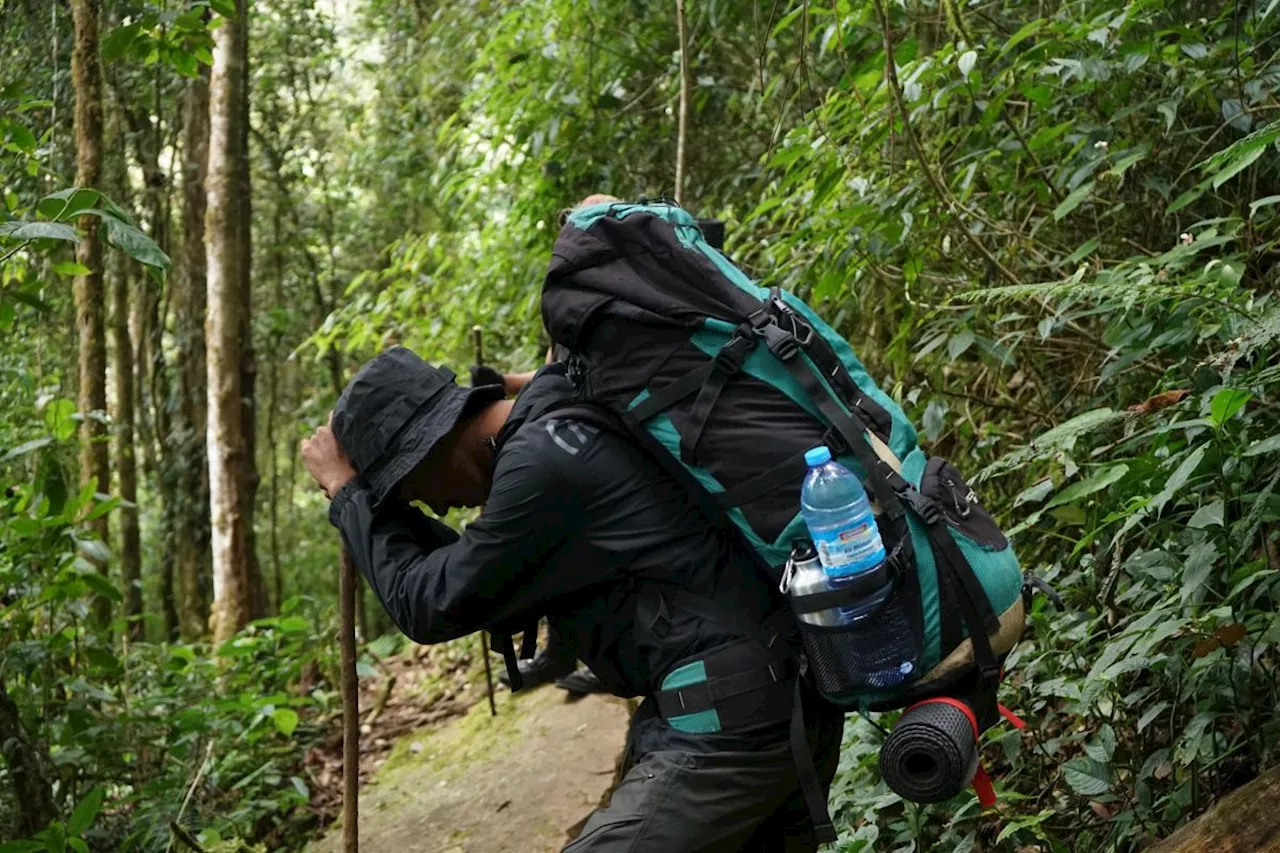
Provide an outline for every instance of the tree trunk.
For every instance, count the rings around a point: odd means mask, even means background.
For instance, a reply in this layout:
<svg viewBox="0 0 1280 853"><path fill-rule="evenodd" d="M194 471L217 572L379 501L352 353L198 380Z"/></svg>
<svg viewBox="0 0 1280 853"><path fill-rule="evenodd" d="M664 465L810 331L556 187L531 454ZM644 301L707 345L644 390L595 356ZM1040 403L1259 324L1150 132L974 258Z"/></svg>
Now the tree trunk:
<svg viewBox="0 0 1280 853"><path fill-rule="evenodd" d="M1273 768L1225 797L1204 814L1186 825L1164 841L1147 849L1149 853L1232 853L1237 850L1253 853L1279 853L1280 844L1280 768Z"/></svg>
<svg viewBox="0 0 1280 853"><path fill-rule="evenodd" d="M209 84L207 68L202 65L200 75L190 81L185 94L183 182L183 275L174 282L175 293L177 364L177 406L174 414L173 435L177 479L175 486L175 528L184 532L175 542L174 567L181 590L180 618L174 618L172 633L176 635L180 622L182 635L191 640L207 633L211 590L209 485L206 446L206 356L205 333L206 305L205 189L209 147Z"/></svg>
<svg viewBox="0 0 1280 853"><path fill-rule="evenodd" d="M76 277L74 287L76 326L79 337L78 388L78 406L83 418L81 429L81 481L96 479L98 491L109 489L108 453L102 416L106 408L106 355L104 321L104 291L99 218L86 216L78 223L85 235L76 248L76 261L89 271ZM77 146L77 186L96 189L100 184L103 110L102 77L98 37L100 6L99 0L72 0L74 34L72 71L75 94L75 122ZM95 602L95 618L104 626L110 619L111 607L109 599L99 596ZM108 537L106 516L89 523L94 534L105 543ZM105 575L108 567L103 563L99 568Z"/></svg>
<svg viewBox="0 0 1280 853"><path fill-rule="evenodd" d="M166 618L171 618L175 567L174 553L179 539L176 512L176 484L182 451L173 444L171 381L163 347L174 286L166 282L166 290L143 278L139 282L136 340L138 348L139 411L136 420L145 439L148 467L154 479L161 509L161 543L158 560L162 591L167 591ZM143 201L152 238L163 251L171 253L170 191L172 183L159 161L161 152L174 141L164 138L173 123L162 120L161 82L158 75L153 84L154 106L150 109L126 111L137 146L137 153L143 179Z"/></svg>
<svg viewBox="0 0 1280 853"><path fill-rule="evenodd" d="M16 795L17 811L16 831L19 837L31 836L43 830L59 816L54 797L48 759L28 736L22 723L18 709L7 693L4 682L0 679L0 753L4 758Z"/></svg>
<svg viewBox="0 0 1280 853"><path fill-rule="evenodd" d="M131 336L129 299L131 263L123 252L116 252L112 260L112 324L114 356L115 406L113 417L116 433L116 453L119 495L126 504L119 511L121 585L124 597L124 616L130 621L126 630L132 640L141 640L144 636L140 539L137 506L137 477L134 426L135 421L134 354ZM122 124L118 106L113 108L108 118L109 140L107 185L117 203L127 204L128 184Z"/></svg>
<svg viewBox="0 0 1280 853"><path fill-rule="evenodd" d="M256 475L252 437L252 348L248 338L250 305L247 128L246 0L235 0L236 15L216 30L213 68L210 81L210 138L206 186L207 328L208 447L209 461L214 603L212 614L215 639L225 640L263 612L261 597L264 587L252 550L252 515Z"/></svg>
<svg viewBox="0 0 1280 853"><path fill-rule="evenodd" d="M236 126L239 160L236 173L238 210L236 235L239 248L238 258L243 310L239 317L240 323L241 355L240 359L242 422L247 448L243 458L245 487L241 495L241 512L247 520L247 542L248 572L251 619L267 615L270 610L270 600L257 552L254 520L256 516L256 499L260 483L256 454L257 442L256 380L257 370L252 335L252 193L249 144L250 130L248 0L237 1L237 8L243 8L241 15L243 26L237 43L241 67L243 71L242 96L238 102L239 118Z"/></svg>
<svg viewBox="0 0 1280 853"><path fill-rule="evenodd" d="M274 591L274 610L279 613L283 600L283 585L279 539L279 502L280 492L276 418L280 405L280 371L281 353L284 331L273 327L269 355L266 436L269 471L269 550ZM276 198L272 219L272 241L273 275L272 305L277 308L284 308L284 251L282 198Z"/></svg>

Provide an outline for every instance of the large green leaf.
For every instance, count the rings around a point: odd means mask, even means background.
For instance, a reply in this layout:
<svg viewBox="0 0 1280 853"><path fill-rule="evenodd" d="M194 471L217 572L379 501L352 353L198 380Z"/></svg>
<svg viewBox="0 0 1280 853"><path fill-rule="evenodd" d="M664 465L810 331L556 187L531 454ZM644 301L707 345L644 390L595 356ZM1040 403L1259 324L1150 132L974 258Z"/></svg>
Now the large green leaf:
<svg viewBox="0 0 1280 853"><path fill-rule="evenodd" d="M1048 21L1044 19L1036 19L1025 24L1004 42L1003 46L1000 51L1000 56L1002 57L1023 41L1034 35L1048 24Z"/></svg>
<svg viewBox="0 0 1280 853"><path fill-rule="evenodd" d="M53 270L57 275L74 276L82 276L91 274L91 270L83 265L73 261L66 261L54 265Z"/></svg>
<svg viewBox="0 0 1280 853"><path fill-rule="evenodd" d="M1105 764L1109 763L1113 758L1117 743L1116 733L1110 724L1104 723L1095 736L1085 746L1086 754L1095 761Z"/></svg>
<svg viewBox="0 0 1280 853"><path fill-rule="evenodd" d="M53 439L49 437L42 437L25 442L7 451L0 459L0 461L7 461L24 455L49 445L53 443Z"/></svg>
<svg viewBox="0 0 1280 853"><path fill-rule="evenodd" d="M95 593L111 601L118 603L124 600L120 589L106 577L95 572L85 572L80 575L80 580Z"/></svg>
<svg viewBox="0 0 1280 853"><path fill-rule="evenodd" d="M44 420L56 440L65 441L75 435L78 425L74 417L77 412L76 402L66 398L59 398L49 403L44 410Z"/></svg>
<svg viewBox="0 0 1280 853"><path fill-rule="evenodd" d="M1221 526L1224 522L1225 506L1223 500L1217 500L1198 508L1188 523L1188 527L1195 529L1202 529L1213 526Z"/></svg>
<svg viewBox="0 0 1280 853"><path fill-rule="evenodd" d="M0 236L16 240L53 239L76 243L80 237L74 228L66 224L51 222L38 222L11 221L0 223Z"/></svg>
<svg viewBox="0 0 1280 853"><path fill-rule="evenodd" d="M46 196L38 202L37 209L41 215L50 220L64 221L93 208L101 198L101 193L95 189L71 187L56 192Z"/></svg>
<svg viewBox="0 0 1280 853"><path fill-rule="evenodd" d="M1151 505L1154 510L1159 511L1172 499L1176 497L1201 463L1205 455L1207 448L1207 444L1201 444L1191 451L1165 483L1162 489L1152 500Z"/></svg>
<svg viewBox="0 0 1280 853"><path fill-rule="evenodd" d="M1212 182L1214 189L1219 189L1222 185L1261 158L1265 152L1265 148L1252 149L1249 153L1230 162L1228 166L1215 175Z"/></svg>
<svg viewBox="0 0 1280 853"><path fill-rule="evenodd" d="M139 34L140 24L136 23L114 28L101 39L101 53L104 60L113 61L122 57L132 44Z"/></svg>
<svg viewBox="0 0 1280 853"><path fill-rule="evenodd" d="M1194 543L1188 551L1183 567L1183 580L1181 590L1182 601L1187 602L1195 598L1208 579L1211 571L1220 555L1215 544L1209 541Z"/></svg>
<svg viewBox="0 0 1280 853"><path fill-rule="evenodd" d="M278 731L285 736L291 736L296 728L299 720L298 714L290 708L276 708L272 713L272 719Z"/></svg>
<svg viewBox="0 0 1280 853"><path fill-rule="evenodd" d="M1109 789L1111 781L1111 770L1109 765L1089 757L1075 758L1063 765L1063 773L1065 781L1076 793L1087 796L1096 796L1104 793Z"/></svg>
<svg viewBox="0 0 1280 853"><path fill-rule="evenodd" d="M1201 711L1191 719L1184 730L1175 750L1175 760L1180 764L1185 766L1194 761L1199 753L1207 733L1218 714L1211 711Z"/></svg>
<svg viewBox="0 0 1280 853"><path fill-rule="evenodd" d="M1079 186L1060 202L1053 212L1054 221L1060 221L1072 212L1084 201L1088 198L1092 191L1094 184L1090 181Z"/></svg>
<svg viewBox="0 0 1280 853"><path fill-rule="evenodd" d="M170 268L170 259L151 238L132 225L113 218L104 218L107 225L108 239L111 244L122 250L141 263L158 271L164 272Z"/></svg>
<svg viewBox="0 0 1280 853"><path fill-rule="evenodd" d="M1266 126L1258 129L1212 155L1196 166L1210 173L1220 173L1226 169L1230 169L1246 159L1250 163L1257 159L1255 152L1261 152L1269 145L1280 140L1280 119Z"/></svg>
<svg viewBox="0 0 1280 853"><path fill-rule="evenodd" d="M1093 476L1073 484L1062 490L1046 505L1045 509L1051 509L1055 507L1071 503L1079 499L1103 490L1122 479L1129 472L1129 465L1121 463L1108 466Z"/></svg>
<svg viewBox="0 0 1280 853"><path fill-rule="evenodd" d="M67 832L73 836L79 836L89 829L101 809L105 792L102 787L96 787L87 794L76 807L67 823Z"/></svg>
<svg viewBox="0 0 1280 853"><path fill-rule="evenodd" d="M1014 501L1014 508L1030 503L1037 503L1042 501L1054 492L1054 482L1050 479L1044 479L1029 487L1017 495Z"/></svg>
<svg viewBox="0 0 1280 853"><path fill-rule="evenodd" d="M25 125L13 120L6 122L0 122L0 128L7 128L9 137L14 146L29 154L33 153L37 142L34 134Z"/></svg>
<svg viewBox="0 0 1280 853"><path fill-rule="evenodd" d="M1280 433L1255 442L1245 449L1243 455L1248 457L1272 453L1280 451Z"/></svg>
<svg viewBox="0 0 1280 853"><path fill-rule="evenodd" d="M1243 408L1253 396L1251 392L1240 389L1230 388L1224 388L1216 393L1211 403L1210 418L1215 426L1222 426Z"/></svg>
<svg viewBox="0 0 1280 853"><path fill-rule="evenodd" d="M1166 710L1170 707L1170 703L1166 701L1156 703L1146 710L1140 717L1137 724L1137 731L1141 732L1154 721Z"/></svg>

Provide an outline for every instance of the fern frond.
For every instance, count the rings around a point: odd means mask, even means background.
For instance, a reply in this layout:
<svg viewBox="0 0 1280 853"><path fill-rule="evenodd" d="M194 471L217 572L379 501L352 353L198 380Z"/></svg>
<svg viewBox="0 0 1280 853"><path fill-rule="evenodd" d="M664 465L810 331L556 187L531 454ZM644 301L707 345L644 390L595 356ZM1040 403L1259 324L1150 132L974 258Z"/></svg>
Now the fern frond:
<svg viewBox="0 0 1280 853"><path fill-rule="evenodd" d="M1105 407L1081 414L1038 436L1024 446L998 459L978 474L977 481L983 481L1026 465L1031 462L1053 458L1061 453L1070 451L1080 437L1123 419L1125 414Z"/></svg>
<svg viewBox="0 0 1280 853"><path fill-rule="evenodd" d="M1093 279L1086 279L1090 267L1082 264L1071 277L1063 280L983 288L954 295L954 302L1000 304L1031 299L1069 298L1103 304L1115 304L1128 308L1161 300L1215 297L1214 290L1221 287L1224 276L1234 276L1236 281L1243 265L1230 257L1211 260L1197 272L1188 275L1186 271L1201 253L1235 242L1234 233L1219 234L1216 228L1208 228L1197 238L1155 256L1136 256L1102 270Z"/></svg>

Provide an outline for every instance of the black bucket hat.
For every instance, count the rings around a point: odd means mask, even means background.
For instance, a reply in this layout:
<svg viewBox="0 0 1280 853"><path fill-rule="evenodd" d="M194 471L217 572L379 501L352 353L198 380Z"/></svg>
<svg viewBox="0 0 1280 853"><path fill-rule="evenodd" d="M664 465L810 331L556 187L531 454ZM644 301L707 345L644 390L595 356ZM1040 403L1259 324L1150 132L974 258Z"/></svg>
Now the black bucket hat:
<svg viewBox="0 0 1280 853"><path fill-rule="evenodd" d="M379 503L425 459L435 445L463 419L475 413L486 404L504 398L503 388L495 385L463 388L455 384L455 374L446 367L433 367L407 348L397 346L380 354L363 366L343 391L334 410L333 425L335 436Z"/></svg>

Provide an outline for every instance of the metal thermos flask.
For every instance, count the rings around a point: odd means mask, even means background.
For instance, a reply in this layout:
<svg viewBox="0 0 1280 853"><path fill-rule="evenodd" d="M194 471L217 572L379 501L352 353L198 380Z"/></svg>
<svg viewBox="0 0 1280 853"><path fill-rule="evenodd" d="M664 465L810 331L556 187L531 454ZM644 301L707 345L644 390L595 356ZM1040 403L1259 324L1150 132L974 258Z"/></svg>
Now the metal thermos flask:
<svg viewBox="0 0 1280 853"><path fill-rule="evenodd" d="M833 588L825 572L813 543L807 539L797 539L794 543L781 591L788 596L797 597L828 591ZM809 613L801 614L797 618L807 623L819 626L837 626L842 624L840 613L836 608Z"/></svg>

